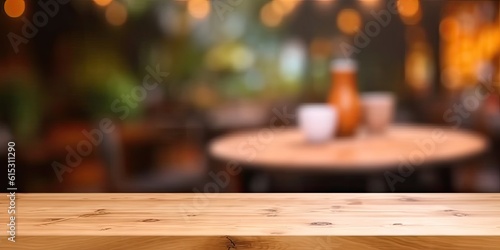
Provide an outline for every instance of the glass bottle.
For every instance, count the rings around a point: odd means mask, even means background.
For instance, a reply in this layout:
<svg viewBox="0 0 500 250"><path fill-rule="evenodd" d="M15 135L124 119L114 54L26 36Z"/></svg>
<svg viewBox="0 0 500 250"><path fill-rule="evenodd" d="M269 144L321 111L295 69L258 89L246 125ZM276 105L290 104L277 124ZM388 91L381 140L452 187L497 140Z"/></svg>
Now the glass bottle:
<svg viewBox="0 0 500 250"><path fill-rule="evenodd" d="M355 135L361 119L361 108L359 95L357 85L357 62L351 59L336 59L332 61L330 72L331 70L331 77L332 83L328 99L328 103L334 106L338 112L337 136L343 137Z"/></svg>

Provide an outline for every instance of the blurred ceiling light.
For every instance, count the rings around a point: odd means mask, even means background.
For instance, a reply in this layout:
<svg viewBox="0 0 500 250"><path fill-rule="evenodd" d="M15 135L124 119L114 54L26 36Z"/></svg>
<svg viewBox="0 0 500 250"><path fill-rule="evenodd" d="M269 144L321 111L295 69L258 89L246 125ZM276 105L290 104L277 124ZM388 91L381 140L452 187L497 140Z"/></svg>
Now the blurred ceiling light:
<svg viewBox="0 0 500 250"><path fill-rule="evenodd" d="M114 1L108 6L107 6L105 14L106 19L111 25L116 26L120 26L124 24L126 22L128 14L126 9L124 5L116 1Z"/></svg>
<svg viewBox="0 0 500 250"><path fill-rule="evenodd" d="M353 9L344 9L338 14L337 21L337 25L341 31L347 34L351 35L356 33L360 29L362 20L360 15L359 12Z"/></svg>
<svg viewBox="0 0 500 250"><path fill-rule="evenodd" d="M400 15L402 16L400 16L404 24L405 23L407 25L415 25L419 23L422 17L422 11L419 9L415 15L408 17Z"/></svg>
<svg viewBox="0 0 500 250"><path fill-rule="evenodd" d="M113 1L111 0L93 0L94 3L98 5L103 7L108 5Z"/></svg>
<svg viewBox="0 0 500 250"><path fill-rule="evenodd" d="M25 9L25 4L24 0L6 0L4 4L4 9L6 14L10 17L15 18L20 16L24 13Z"/></svg>
<svg viewBox="0 0 500 250"><path fill-rule="evenodd" d="M208 0L189 0L187 7L188 7L188 11L190 15L197 19L203 19L208 16L208 15L210 11L210 4Z"/></svg>
<svg viewBox="0 0 500 250"><path fill-rule="evenodd" d="M260 12L260 16L261 20L266 26L270 27L274 27L278 26L281 22L283 18L283 15L281 15L275 12L271 4L272 2L265 4L262 8Z"/></svg>
<svg viewBox="0 0 500 250"><path fill-rule="evenodd" d="M407 17L407 18L415 16L418 12L420 8L418 0L398 0L397 4L397 8L399 12L402 17Z"/></svg>

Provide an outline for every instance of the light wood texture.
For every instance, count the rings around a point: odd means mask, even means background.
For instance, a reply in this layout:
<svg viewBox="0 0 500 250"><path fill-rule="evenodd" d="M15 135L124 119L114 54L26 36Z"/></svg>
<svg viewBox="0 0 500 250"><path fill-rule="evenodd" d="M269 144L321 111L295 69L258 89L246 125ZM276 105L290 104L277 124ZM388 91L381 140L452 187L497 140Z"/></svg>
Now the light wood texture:
<svg viewBox="0 0 500 250"><path fill-rule="evenodd" d="M10 249L67 249L77 246L81 249L301 249L394 249L390 247L410 249L455 249L459 246L469 249L493 249L500 244L500 194L215 194L17 194L17 243L7 242L7 234L5 230L1 233L0 246L8 245ZM0 211L0 221L7 222L7 208ZM4 193L0 206L6 208L7 200Z"/></svg>
<svg viewBox="0 0 500 250"><path fill-rule="evenodd" d="M369 135L365 133L360 133L354 138L336 138L327 143L316 145L308 144L299 129L290 129L276 130L266 129L230 134L219 138L212 142L209 149L213 156L222 160L235 161L241 164L279 169L302 168L308 168L342 170L368 170L392 167L407 163L416 166L449 161L457 161L483 152L487 147L487 140L482 136L474 133L452 128L421 126L400 125L391 127L384 135Z"/></svg>
<svg viewBox="0 0 500 250"><path fill-rule="evenodd" d="M62 250L74 249L97 250L121 250L125 249L140 250L194 250L312 250L328 250L332 249L349 250L353 249L366 250L386 250L401 249L420 250L424 249L441 250L471 249L478 250L497 250L500 242L500 237L484 236L461 237L437 236L414 237L410 236L385 236L381 237L369 236L364 237L354 236L238 236L204 236L182 237L146 236L108 236L90 236L86 237L78 236L52 236L48 237L20 237L18 242L12 243L0 238L0 249L14 250L19 249L39 249Z"/></svg>

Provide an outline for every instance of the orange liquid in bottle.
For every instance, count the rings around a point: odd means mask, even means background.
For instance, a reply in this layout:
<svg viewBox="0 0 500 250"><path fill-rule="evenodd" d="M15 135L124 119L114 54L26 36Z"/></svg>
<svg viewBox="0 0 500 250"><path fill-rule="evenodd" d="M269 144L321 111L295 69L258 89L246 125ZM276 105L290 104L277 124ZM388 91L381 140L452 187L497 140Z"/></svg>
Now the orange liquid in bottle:
<svg viewBox="0 0 500 250"><path fill-rule="evenodd" d="M332 84L327 102L336 107L338 113L337 136L343 137L355 135L359 125L361 117L361 108L358 90L357 87L357 67L356 62L350 59L337 59L332 62L331 73Z"/></svg>

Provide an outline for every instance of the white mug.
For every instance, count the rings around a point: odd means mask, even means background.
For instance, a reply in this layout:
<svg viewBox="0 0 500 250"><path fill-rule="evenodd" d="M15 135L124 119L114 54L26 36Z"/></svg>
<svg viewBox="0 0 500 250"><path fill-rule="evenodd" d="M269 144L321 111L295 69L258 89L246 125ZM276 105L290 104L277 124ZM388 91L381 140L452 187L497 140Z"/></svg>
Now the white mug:
<svg viewBox="0 0 500 250"><path fill-rule="evenodd" d="M327 141L332 138L332 137L336 131L337 127L338 112L337 112L336 108L331 105L325 104L303 104L298 109L298 120L299 126L308 141L312 143L319 143Z"/></svg>

